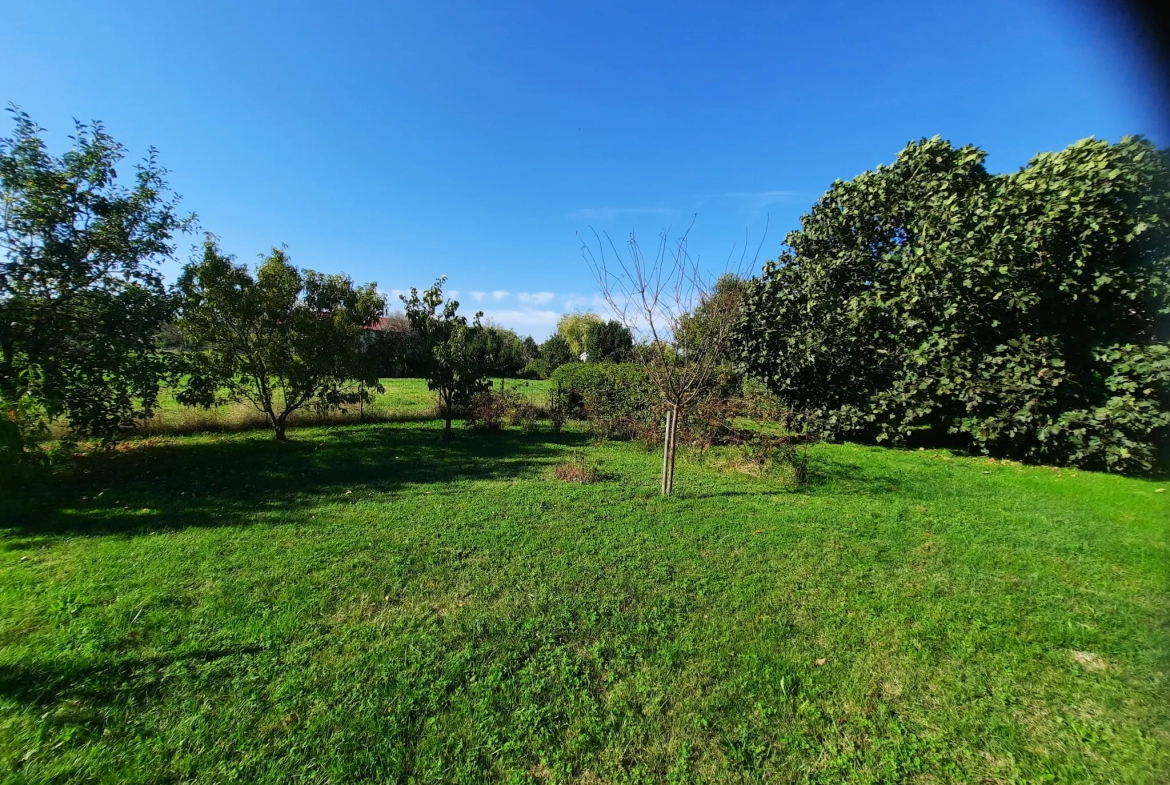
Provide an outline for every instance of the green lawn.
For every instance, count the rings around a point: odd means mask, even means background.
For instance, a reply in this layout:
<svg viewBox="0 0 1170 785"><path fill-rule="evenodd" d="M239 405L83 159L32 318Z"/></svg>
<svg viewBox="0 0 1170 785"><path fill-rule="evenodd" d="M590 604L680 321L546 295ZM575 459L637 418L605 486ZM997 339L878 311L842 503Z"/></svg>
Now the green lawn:
<svg viewBox="0 0 1170 785"><path fill-rule="evenodd" d="M306 411L293 414L293 424L307 420L315 423L325 420L328 424L355 423L372 420L385 421L411 421L433 417L436 405L436 393L428 389L425 380L388 378L380 381L385 389L384 394L376 394L372 404L342 412L333 411L322 417ZM264 416L249 403L232 403L206 410L181 406L168 391L160 395L159 408L141 429L148 434L184 433L206 431L239 430L266 427ZM505 389L528 395L541 406L547 401L548 381L505 379ZM499 389L500 380L493 380L493 389Z"/></svg>
<svg viewBox="0 0 1170 785"><path fill-rule="evenodd" d="M801 489L680 460L675 499L655 496L660 457L631 444L592 445L584 433L460 432L441 444L437 424L416 422L297 429L283 445L261 432L157 438L115 453L91 455L45 479L0 485L0 777L10 782L576 782L916 782L1167 782L1170 778L1170 510L1158 482L849 445L820 445L812 453L810 486ZM603 481L573 486L553 479L554 465L579 449L600 466Z"/></svg>

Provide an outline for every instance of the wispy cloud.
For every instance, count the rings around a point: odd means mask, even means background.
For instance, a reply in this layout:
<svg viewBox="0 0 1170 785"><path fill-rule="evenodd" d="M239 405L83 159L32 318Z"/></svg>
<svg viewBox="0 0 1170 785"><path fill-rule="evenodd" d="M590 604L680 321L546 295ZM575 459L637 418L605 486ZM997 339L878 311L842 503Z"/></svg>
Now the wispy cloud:
<svg viewBox="0 0 1170 785"><path fill-rule="evenodd" d="M477 302L481 302L488 293L481 291L470 291L469 293L472 298Z"/></svg>
<svg viewBox="0 0 1170 785"><path fill-rule="evenodd" d="M555 298L555 293L547 291L533 293L521 292L516 295L519 302L528 305L542 305L549 302Z"/></svg>
<svg viewBox="0 0 1170 785"><path fill-rule="evenodd" d="M492 290L491 295L492 299L497 302L509 296L510 292L506 290Z"/></svg>
<svg viewBox="0 0 1170 785"><path fill-rule="evenodd" d="M658 207L632 207L628 208L610 207L602 207L598 208L580 208L569 213L569 219L576 221L589 221L606 222L614 220L619 217L629 215L650 215L669 216L678 213L674 209Z"/></svg>
<svg viewBox="0 0 1170 785"><path fill-rule="evenodd" d="M522 335L531 333L539 340L551 333L562 314L556 311L527 308L523 309L486 309L484 313L485 317L505 326L515 330Z"/></svg>

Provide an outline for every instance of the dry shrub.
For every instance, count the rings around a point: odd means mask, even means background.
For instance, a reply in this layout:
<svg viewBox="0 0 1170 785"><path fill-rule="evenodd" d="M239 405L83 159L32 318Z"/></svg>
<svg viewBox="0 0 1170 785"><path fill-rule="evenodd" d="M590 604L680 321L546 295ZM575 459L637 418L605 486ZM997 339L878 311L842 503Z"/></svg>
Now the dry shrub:
<svg viewBox="0 0 1170 785"><path fill-rule="evenodd" d="M555 475L558 480L584 484L593 483L600 480L600 473L597 467L582 454L577 453L557 465L555 469Z"/></svg>
<svg viewBox="0 0 1170 785"><path fill-rule="evenodd" d="M465 414L467 427L490 431L499 430L505 422L513 426L518 426L527 431L533 430L542 413L541 409L527 396L518 392L505 390L497 391L488 390L474 396Z"/></svg>

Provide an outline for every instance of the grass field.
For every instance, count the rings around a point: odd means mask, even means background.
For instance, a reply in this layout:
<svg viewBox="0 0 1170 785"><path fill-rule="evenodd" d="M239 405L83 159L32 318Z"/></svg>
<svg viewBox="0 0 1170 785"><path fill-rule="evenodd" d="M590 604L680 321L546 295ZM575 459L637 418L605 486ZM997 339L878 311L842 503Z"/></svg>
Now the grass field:
<svg viewBox="0 0 1170 785"><path fill-rule="evenodd" d="M1007 464L934 452L823 444L812 452L810 485L798 490L703 463L679 461L676 498L656 497L659 457L632 444L593 445L583 433L460 432L443 444L436 423L407 422L296 429L284 445L259 432L152 438L111 454L93 454L43 479L0 484L0 777L9 782L290 782L859 783L1170 782L1170 510L1159 482ZM602 481L582 486L556 481L554 466L580 451L601 471Z"/></svg>
<svg viewBox="0 0 1170 785"><path fill-rule="evenodd" d="M434 417L437 395L428 389L423 379L381 379L385 392L376 395L373 404L350 409L345 412L336 411L320 414L305 410L293 414L291 421L293 426L309 424L324 425L353 424L371 421L416 421ZM168 390L160 396L158 411L139 428L143 435L155 435L212 431L236 431L267 427L263 414L246 402L227 404L209 409L182 407ZM506 379L504 383L506 389L529 395L537 403L543 405L547 399L548 381ZM493 389L499 389L500 380L493 380Z"/></svg>

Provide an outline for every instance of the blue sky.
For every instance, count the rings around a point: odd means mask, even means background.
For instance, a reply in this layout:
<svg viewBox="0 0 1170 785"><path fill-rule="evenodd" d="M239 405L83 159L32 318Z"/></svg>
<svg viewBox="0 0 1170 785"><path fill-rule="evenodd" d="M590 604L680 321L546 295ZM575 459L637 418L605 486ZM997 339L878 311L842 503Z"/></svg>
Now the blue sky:
<svg viewBox="0 0 1170 785"><path fill-rule="evenodd" d="M934 135L986 148L993 171L1014 171L1038 151L1059 149L1078 139L1140 133L1170 145L1170 131L1125 20L1074 0L942 3L844 2L763 3L529 2L304 3L284 2L66 2L20 0L7 4L0 32L0 98L29 110L60 150L74 118L100 119L136 158L154 144L185 204L230 252L249 262L273 244L286 243L297 265L376 281L388 294L447 275L461 302L538 339L550 333L559 312L594 306L594 284L579 249L591 226L621 241L632 229L647 243L668 226L675 235L693 220L692 247L713 271L768 231L760 260L775 256L786 233L830 183L891 160L908 140Z"/></svg>

